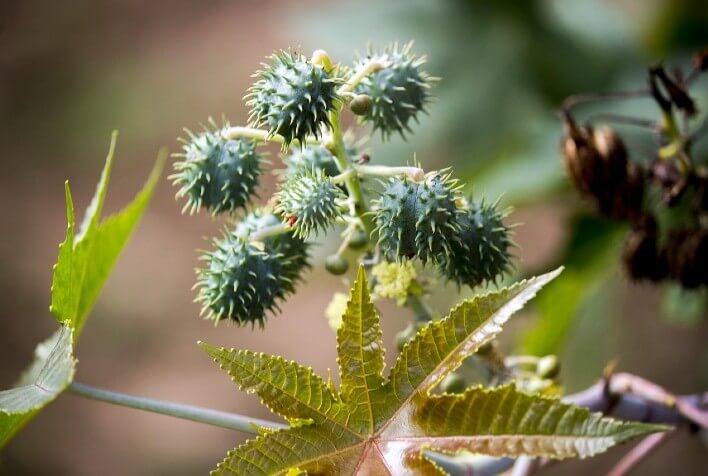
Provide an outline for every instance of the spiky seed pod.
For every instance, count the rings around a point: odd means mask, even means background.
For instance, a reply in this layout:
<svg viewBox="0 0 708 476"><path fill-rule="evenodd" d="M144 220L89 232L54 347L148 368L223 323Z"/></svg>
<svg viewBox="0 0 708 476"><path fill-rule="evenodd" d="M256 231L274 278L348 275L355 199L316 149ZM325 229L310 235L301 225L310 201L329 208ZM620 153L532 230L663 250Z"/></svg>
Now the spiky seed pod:
<svg viewBox="0 0 708 476"><path fill-rule="evenodd" d="M417 257L424 263L431 259L438 261L450 252L451 243L455 241L460 230L457 217L461 212L457 206L460 188L445 170L428 173L422 182L414 182L405 177L390 179L380 197L374 205L376 230L379 238L378 242L388 259L395 260Z"/></svg>
<svg viewBox="0 0 708 476"><path fill-rule="evenodd" d="M317 234L329 226L342 215L341 203L345 196L341 189L330 181L322 169L301 170L286 181L281 188L275 195L277 203L275 212L281 215L287 223L291 225L295 236L305 239L312 234Z"/></svg>
<svg viewBox="0 0 708 476"><path fill-rule="evenodd" d="M214 240L214 250L206 253L200 258L207 263L198 273L197 285L198 293L197 301L202 304L202 314L208 319L217 321L229 318L239 325L256 324L263 326L267 312L279 311L277 303L293 291L293 281L288 277L283 265L282 255L266 251L256 243L252 243L231 232L226 232L221 239Z"/></svg>
<svg viewBox="0 0 708 476"><path fill-rule="evenodd" d="M249 90L247 105L252 106L249 122L260 127L267 127L270 134L278 134L284 137L286 148L295 138L303 145L308 136L320 137L322 128L330 126L328 114L333 108L337 99L336 86L338 81L329 75L321 64L314 64L298 53L290 51L282 51L270 56L271 64L263 64L263 69L256 73L257 80Z"/></svg>
<svg viewBox="0 0 708 476"><path fill-rule="evenodd" d="M430 99L429 90L432 82L436 80L421 68L425 61L425 57L416 57L409 52L413 44L409 43L400 50L396 45L386 48L381 52L370 51L369 57L379 57L387 66L364 78L355 89L356 94L366 95L371 98L371 105L363 116L364 122L371 122L375 130L379 130L384 139L388 139L392 133L397 132L404 136L405 132L412 132L409 124L411 120L417 121L419 112L425 112L425 108ZM360 60L360 68L369 58Z"/></svg>
<svg viewBox="0 0 708 476"><path fill-rule="evenodd" d="M183 159L174 162L175 173L169 177L178 188L177 198L186 197L187 201L182 211L193 213L203 207L214 215L224 212L231 212L247 204L253 195L261 174L262 157L256 150L256 145L254 141L243 139L228 140L221 135L222 129L212 129L195 136L189 131L189 140L184 140L183 152L175 155Z"/></svg>
<svg viewBox="0 0 708 476"><path fill-rule="evenodd" d="M514 244L510 236L510 229L502 222L507 213L500 212L494 204L470 201L462 214L458 215L458 225L460 229L459 240L452 242L450 252L443 261L439 263L440 272L447 280L455 282L458 286L467 285L474 287L485 282L495 281L502 274L510 271L512 267L510 249Z"/></svg>
<svg viewBox="0 0 708 476"><path fill-rule="evenodd" d="M321 145L309 145L300 149L293 149L289 155L283 159L288 168L285 171L286 177L291 177L302 170L310 170L314 168L323 170L326 176L330 177L337 176L340 172L333 155L328 149Z"/></svg>
<svg viewBox="0 0 708 476"><path fill-rule="evenodd" d="M282 268L285 276L294 282L298 281L303 271L309 267L309 244L291 232L267 236L259 241L263 242L264 250L272 254L280 255ZM234 234L246 240L255 232L280 224L281 220L273 213L266 209L256 209L245 215L234 227Z"/></svg>

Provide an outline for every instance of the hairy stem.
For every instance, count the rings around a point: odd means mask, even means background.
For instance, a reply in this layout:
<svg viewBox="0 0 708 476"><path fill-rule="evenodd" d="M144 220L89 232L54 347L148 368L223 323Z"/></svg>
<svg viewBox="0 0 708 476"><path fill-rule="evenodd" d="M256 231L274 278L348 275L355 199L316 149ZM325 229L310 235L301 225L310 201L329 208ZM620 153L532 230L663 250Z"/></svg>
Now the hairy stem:
<svg viewBox="0 0 708 476"><path fill-rule="evenodd" d="M259 434L254 425L276 429L287 428L287 425L206 408L120 393L102 389L74 382L68 387L68 391L78 396L126 407L170 416L251 434Z"/></svg>

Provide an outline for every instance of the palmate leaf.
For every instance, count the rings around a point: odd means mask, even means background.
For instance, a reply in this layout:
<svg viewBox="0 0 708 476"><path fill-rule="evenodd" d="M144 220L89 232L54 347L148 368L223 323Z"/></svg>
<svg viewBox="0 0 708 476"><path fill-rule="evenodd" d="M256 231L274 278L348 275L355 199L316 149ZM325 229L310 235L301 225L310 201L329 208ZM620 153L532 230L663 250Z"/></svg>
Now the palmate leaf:
<svg viewBox="0 0 708 476"><path fill-rule="evenodd" d="M117 135L114 132L105 165L94 196L87 210L80 231L76 231L74 208L68 183L65 183L67 219L67 232L65 240L60 244L58 259L54 268L50 308L62 326L55 334L44 342L39 344L35 352L35 360L25 372L15 388L0 392L0 448L4 445L19 429L72 382L75 368L73 348L87 317L120 253L146 208L160 174L164 157L159 158L147 182L131 203L119 212L101 221L101 215L111 171Z"/></svg>
<svg viewBox="0 0 708 476"><path fill-rule="evenodd" d="M308 368L281 358L242 350L216 348L200 344L243 390L256 393L273 412L291 421L291 428L266 432L231 451L212 473L216 475L286 475L295 468L310 474L439 474L439 468L423 456L423 449L453 454L461 450L498 456L588 457L633 437L665 429L661 426L619 422L554 399L520 392L512 385L490 389L471 388L461 395L432 395L431 390L469 355L497 334L504 323L545 285L560 273L560 269L495 292L475 297L454 308L446 318L428 324L404 347L386 380L383 375L384 358L378 314L371 302L365 274L360 267L337 337L341 387L338 395Z"/></svg>

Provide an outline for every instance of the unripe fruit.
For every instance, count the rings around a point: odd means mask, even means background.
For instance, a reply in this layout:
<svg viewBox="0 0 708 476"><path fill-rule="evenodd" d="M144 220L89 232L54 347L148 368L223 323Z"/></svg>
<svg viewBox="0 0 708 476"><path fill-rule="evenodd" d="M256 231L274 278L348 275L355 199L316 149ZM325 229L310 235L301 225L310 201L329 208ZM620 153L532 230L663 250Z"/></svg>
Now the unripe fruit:
<svg viewBox="0 0 708 476"><path fill-rule="evenodd" d="M451 241L449 253L439 263L440 272L447 280L455 282L458 286L467 285L474 287L485 282L494 281L501 275L511 270L511 256L509 250L513 245L508 229L503 222L504 214L499 212L494 206L482 202L471 202L457 217L457 223L460 230L457 240Z"/></svg>
<svg viewBox="0 0 708 476"><path fill-rule="evenodd" d="M353 250L361 250L368 246L369 242L369 235L363 230L357 228L357 229L353 231L348 243L348 247Z"/></svg>
<svg viewBox="0 0 708 476"><path fill-rule="evenodd" d="M363 116L369 113L371 110L373 102L371 97L365 94L359 94L354 97L349 104L351 111L356 115Z"/></svg>
<svg viewBox="0 0 708 476"><path fill-rule="evenodd" d="M328 114L334 107L334 103L338 98L336 91L336 80L330 76L322 64L316 64L306 60L303 56L294 52L282 52L271 55L271 64L264 65L264 69L256 73L257 81L249 90L247 103L251 108L250 122L260 127L267 127L271 135L278 134L283 136L286 148L294 139L304 144L308 136L320 137L322 128L330 126Z"/></svg>
<svg viewBox="0 0 708 476"><path fill-rule="evenodd" d="M239 325L256 324L263 326L267 312L279 310L277 302L293 291L293 283L283 266L282 255L269 252L231 232L227 232L221 239L214 240L214 250L206 253L200 258L206 262L205 267L199 270L197 282L198 296L196 300L202 304L202 313L208 319L217 321L229 318Z"/></svg>
<svg viewBox="0 0 708 476"><path fill-rule="evenodd" d="M349 267L349 263L343 256L336 254L328 256L325 260L325 267L328 272L334 275L340 275L345 274Z"/></svg>
<svg viewBox="0 0 708 476"><path fill-rule="evenodd" d="M363 117L364 122L371 122L376 130L380 130L383 138L387 140L394 131L404 135L404 131L412 132L408 123L412 120L417 121L418 114L425 111L425 107L430 97L429 93L430 85L436 79L429 76L421 67L425 62L425 57L416 57L410 53L411 43L399 50L397 46L384 49L382 53L371 52L369 56L374 57L379 57L386 66L365 77L355 89L355 93L367 95L371 98L371 107ZM360 61L359 68L369 59Z"/></svg>
<svg viewBox="0 0 708 476"><path fill-rule="evenodd" d="M287 177L291 177L303 170L321 169L329 178L339 174L339 170L332 153L326 147L319 145L309 145L301 149L294 149L284 160L287 166L285 173Z"/></svg>
<svg viewBox="0 0 708 476"><path fill-rule="evenodd" d="M265 250L272 254L282 256L280 260L285 276L295 282L299 280L303 271L310 267L308 254L309 244L291 232L287 232L265 237L261 241ZM256 209L244 216L234 227L234 234L246 240L254 233L281 223L280 219L273 213L265 209Z"/></svg>
<svg viewBox="0 0 708 476"><path fill-rule="evenodd" d="M451 243L456 240L460 229L457 220L457 215L462 212L456 207L459 196L459 187L446 171L428 173L423 182L413 182L406 178L392 178L374 205L376 230L379 236L378 242L387 257L392 260L399 260L416 256L424 262L432 259L441 261L450 251Z"/></svg>
<svg viewBox="0 0 708 476"><path fill-rule="evenodd" d="M322 170L318 169L301 170L285 182L282 187L275 195L277 202L275 210L293 228L295 236L305 239L312 234L317 234L331 225L342 213L340 203L345 197L341 189L332 183Z"/></svg>
<svg viewBox="0 0 708 476"><path fill-rule="evenodd" d="M250 200L258 183L261 172L261 156L257 153L255 142L244 139L229 140L222 136L222 129L215 129L196 135L189 133L190 137L188 141L184 141L183 152L175 155L183 159L174 163L175 173L170 176L174 185L179 186L177 197L187 197L187 202L182 210L192 213L203 207L214 215L224 212L231 212L247 204Z"/></svg>

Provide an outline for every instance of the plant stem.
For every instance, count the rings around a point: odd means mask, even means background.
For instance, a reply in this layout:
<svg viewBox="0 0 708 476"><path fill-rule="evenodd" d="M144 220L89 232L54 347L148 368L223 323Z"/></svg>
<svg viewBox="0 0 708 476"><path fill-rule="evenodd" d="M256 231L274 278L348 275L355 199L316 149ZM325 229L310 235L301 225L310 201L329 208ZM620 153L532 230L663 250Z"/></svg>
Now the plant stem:
<svg viewBox="0 0 708 476"><path fill-rule="evenodd" d="M415 181L421 181L424 179L425 173L423 169L417 167L403 166L394 167L382 165L355 165L354 167L357 173L361 175L388 177L405 175Z"/></svg>
<svg viewBox="0 0 708 476"><path fill-rule="evenodd" d="M336 108L330 113L331 135L332 147L335 161L341 173L344 174L353 167L347 157L340 120L340 108ZM346 177L344 182L350 199L354 205L353 209L356 215L360 218L367 233L371 233L374 228L373 223L367 213L368 208L363 195L358 178L356 174Z"/></svg>
<svg viewBox="0 0 708 476"><path fill-rule="evenodd" d="M254 425L275 429L289 428L287 425L206 408L125 394L102 389L75 382L68 387L68 391L79 396L130 408L166 415L251 434L259 434Z"/></svg>
<svg viewBox="0 0 708 476"><path fill-rule="evenodd" d="M223 137L227 139L249 138L257 141L277 143L281 145L285 143L285 139L283 136L276 134L272 134L268 131L260 129L238 126L240 127L229 127L222 132ZM309 138L308 143L320 144L319 140L315 138ZM299 144L298 139L293 139L292 144Z"/></svg>
<svg viewBox="0 0 708 476"><path fill-rule="evenodd" d="M291 227L284 223L280 223L267 227L252 233L248 236L250 241L259 241L271 236L279 235L287 232L291 230Z"/></svg>
<svg viewBox="0 0 708 476"><path fill-rule="evenodd" d="M349 79L345 84L341 86L337 92L340 96L350 92L368 75L381 69L385 66L380 58L372 58Z"/></svg>

